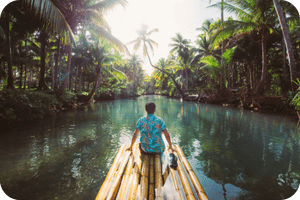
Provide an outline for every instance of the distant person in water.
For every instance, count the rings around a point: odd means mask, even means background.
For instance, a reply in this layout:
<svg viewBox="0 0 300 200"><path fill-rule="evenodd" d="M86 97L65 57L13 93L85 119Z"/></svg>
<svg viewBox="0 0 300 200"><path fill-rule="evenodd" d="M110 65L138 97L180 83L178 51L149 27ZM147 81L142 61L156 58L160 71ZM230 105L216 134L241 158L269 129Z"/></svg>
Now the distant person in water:
<svg viewBox="0 0 300 200"><path fill-rule="evenodd" d="M132 150L132 148L135 142L139 132L141 133L140 142L140 148L143 153L163 153L165 149L165 147L164 142L162 138L162 134L163 132L169 145L169 150L173 151L172 143L171 141L169 132L167 131L165 122L160 118L155 116L154 114L156 106L153 102L150 102L145 105L145 108L147 112L147 116L141 117L138 121L132 139L131 146L126 150Z"/></svg>

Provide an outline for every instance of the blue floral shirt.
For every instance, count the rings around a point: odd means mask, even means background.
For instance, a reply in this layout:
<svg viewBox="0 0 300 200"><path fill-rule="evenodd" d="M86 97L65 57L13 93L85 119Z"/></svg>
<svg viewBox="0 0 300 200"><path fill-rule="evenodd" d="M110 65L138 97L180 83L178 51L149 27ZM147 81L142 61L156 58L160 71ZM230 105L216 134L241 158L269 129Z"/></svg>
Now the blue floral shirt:
<svg viewBox="0 0 300 200"><path fill-rule="evenodd" d="M161 132L166 129L166 125L164 121L161 118L157 117L153 114L148 114L147 116L143 117L142 117L138 120L136 128L140 131L141 135L140 140L142 147L145 151L152 153L157 152L162 152L165 150L165 146L163 141Z"/></svg>

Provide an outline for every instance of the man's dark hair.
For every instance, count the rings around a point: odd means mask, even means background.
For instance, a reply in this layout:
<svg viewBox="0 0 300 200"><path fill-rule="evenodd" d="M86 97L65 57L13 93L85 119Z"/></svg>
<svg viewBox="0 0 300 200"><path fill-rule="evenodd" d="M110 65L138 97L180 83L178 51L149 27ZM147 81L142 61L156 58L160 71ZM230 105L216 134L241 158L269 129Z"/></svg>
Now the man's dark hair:
<svg viewBox="0 0 300 200"><path fill-rule="evenodd" d="M154 114L154 113L156 106L154 102L148 102L147 104L146 102L145 108L148 114Z"/></svg>

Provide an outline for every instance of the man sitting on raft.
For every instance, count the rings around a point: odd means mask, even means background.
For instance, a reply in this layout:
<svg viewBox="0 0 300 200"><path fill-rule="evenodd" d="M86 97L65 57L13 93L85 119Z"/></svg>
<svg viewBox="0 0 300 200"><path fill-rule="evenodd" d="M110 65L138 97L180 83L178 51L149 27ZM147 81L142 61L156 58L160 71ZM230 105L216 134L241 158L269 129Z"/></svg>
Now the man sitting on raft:
<svg viewBox="0 0 300 200"><path fill-rule="evenodd" d="M135 142L139 132L141 133L140 142L140 148L143 154L144 153L160 153L162 154L164 152L165 148L164 142L162 138L162 132L163 132L169 145L169 149L172 153L173 151L172 143L171 141L169 132L167 131L165 122L160 118L155 116L154 114L156 106L153 102L150 102L145 105L146 113L147 111L147 116L142 117L138 120L135 131L134 132L132 140L131 145L127 150L132 150L132 148Z"/></svg>

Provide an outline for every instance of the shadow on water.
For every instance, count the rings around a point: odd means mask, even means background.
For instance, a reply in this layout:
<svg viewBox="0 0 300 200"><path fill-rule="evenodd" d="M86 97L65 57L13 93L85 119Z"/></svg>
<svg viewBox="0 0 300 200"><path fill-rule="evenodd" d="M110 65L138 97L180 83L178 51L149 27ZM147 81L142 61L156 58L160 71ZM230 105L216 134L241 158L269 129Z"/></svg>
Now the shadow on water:
<svg viewBox="0 0 300 200"><path fill-rule="evenodd" d="M5 192L14 199L25 199L94 199L113 161L115 153L121 145L130 143L136 121L142 116L146 114L144 107L146 102L153 101L157 104L156 115L163 118L172 137L173 143L180 145L210 199L278 199L287 198L293 195L298 187L300 178L300 167L299 130L295 128L295 124L281 117L259 114L232 108L184 102L159 96L143 96L136 99L124 100L118 100L93 104L73 111L63 112L49 119L43 120L33 126L0 135L0 183Z"/></svg>

